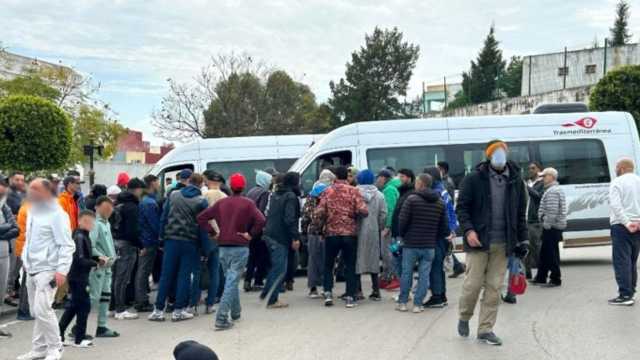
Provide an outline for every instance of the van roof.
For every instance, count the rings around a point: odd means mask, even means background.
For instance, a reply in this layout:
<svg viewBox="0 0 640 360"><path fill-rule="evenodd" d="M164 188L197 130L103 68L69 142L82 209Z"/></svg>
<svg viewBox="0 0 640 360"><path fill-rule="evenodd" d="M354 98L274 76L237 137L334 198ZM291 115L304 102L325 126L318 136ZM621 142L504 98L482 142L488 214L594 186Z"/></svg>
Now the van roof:
<svg viewBox="0 0 640 360"><path fill-rule="evenodd" d="M218 159L222 161L243 160L252 160L267 156L274 156L278 158L290 157L297 158L301 156L308 147L322 138L323 135L313 134L309 135L285 135L217 138L200 139L178 146L165 155L153 168L150 172L156 174L169 165L178 165L182 163L199 163L203 158L214 161ZM251 149L255 151L247 151Z"/></svg>

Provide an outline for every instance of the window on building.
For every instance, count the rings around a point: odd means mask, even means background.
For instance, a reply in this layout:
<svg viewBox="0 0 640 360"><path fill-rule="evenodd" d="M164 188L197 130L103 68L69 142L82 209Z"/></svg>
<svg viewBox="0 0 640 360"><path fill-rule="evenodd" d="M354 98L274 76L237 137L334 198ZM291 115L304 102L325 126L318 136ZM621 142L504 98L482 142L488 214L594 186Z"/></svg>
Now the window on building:
<svg viewBox="0 0 640 360"><path fill-rule="evenodd" d="M541 164L545 167L552 167L559 171L559 182L562 184L577 184L606 183L610 181L610 175L605 150L601 141L593 139L588 139L584 140L568 140L539 142L538 144Z"/></svg>
<svg viewBox="0 0 640 360"><path fill-rule="evenodd" d="M588 74L595 74L596 72L596 66L595 64L585 65L585 73Z"/></svg>
<svg viewBox="0 0 640 360"><path fill-rule="evenodd" d="M559 67L558 70L558 76L565 76L569 74L569 70L568 67Z"/></svg>

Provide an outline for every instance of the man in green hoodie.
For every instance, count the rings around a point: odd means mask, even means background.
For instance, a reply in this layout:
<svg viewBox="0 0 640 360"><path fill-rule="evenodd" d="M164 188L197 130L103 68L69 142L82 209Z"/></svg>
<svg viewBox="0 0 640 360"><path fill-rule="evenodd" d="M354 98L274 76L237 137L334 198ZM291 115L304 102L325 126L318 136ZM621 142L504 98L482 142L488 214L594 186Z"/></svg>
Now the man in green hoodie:
<svg viewBox="0 0 640 360"><path fill-rule="evenodd" d="M398 277L399 274L395 274L393 262L393 256L389 250L389 246L392 242L391 231L393 215L396 209L396 205L400 195L398 189L400 182L398 179L394 179L394 175L389 169L383 169L378 174L376 180L376 185L384 195L387 208L387 216L384 229L382 232L382 255L383 261L382 288L390 290L396 289L400 287L400 283Z"/></svg>
<svg viewBox="0 0 640 360"><path fill-rule="evenodd" d="M107 328L108 311L111 294L112 271L111 269L116 257L114 242L111 232L111 228L109 220L113 212L113 203L111 199L106 196L101 196L96 201L96 222L94 227L90 234L92 245L93 255L99 258L99 266L90 273L89 283L91 303L95 306L97 303L98 309L98 324L96 333L96 337L119 337L118 333Z"/></svg>

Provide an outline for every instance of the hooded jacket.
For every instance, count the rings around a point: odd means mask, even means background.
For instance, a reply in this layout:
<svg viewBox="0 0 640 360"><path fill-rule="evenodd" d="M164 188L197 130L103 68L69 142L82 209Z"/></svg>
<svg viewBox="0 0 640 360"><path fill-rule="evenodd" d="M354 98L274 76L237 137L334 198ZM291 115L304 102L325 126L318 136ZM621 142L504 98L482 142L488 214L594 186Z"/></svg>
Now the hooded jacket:
<svg viewBox="0 0 640 360"><path fill-rule="evenodd" d="M19 210L26 196L24 192L18 190L13 187L11 187L6 195L7 197L6 203L10 208L15 217L17 215Z"/></svg>
<svg viewBox="0 0 640 360"><path fill-rule="evenodd" d="M97 266L97 257L94 257L92 249L92 245L89 231L81 229L76 229L73 233L73 238L75 245L75 250L71 267L67 277L71 281L76 281L86 283L89 281L89 274L92 268Z"/></svg>
<svg viewBox="0 0 640 360"><path fill-rule="evenodd" d="M395 208L391 214L388 213L387 216L392 218L391 229L391 233L392 237L399 237L399 216L400 210L403 204L407 197L413 193L414 189L414 184L401 184L399 179L397 179L398 191L400 196L399 197Z"/></svg>
<svg viewBox="0 0 640 360"><path fill-rule="evenodd" d="M315 217L316 225L320 228L324 228L326 236L357 236L357 222L358 218L367 216L368 212L367 207L358 189L350 185L344 180L337 180L334 184L325 190L320 199L320 203L317 208Z"/></svg>
<svg viewBox="0 0 640 360"><path fill-rule="evenodd" d="M161 222L161 226L164 232L162 237L166 240L171 240L192 241L198 243L202 240L203 233L197 223L196 219L199 213L208 207L208 203L202 195L200 189L192 185L189 185L177 191L173 191L163 209L163 214Z"/></svg>
<svg viewBox="0 0 640 360"><path fill-rule="evenodd" d="M490 165L488 160L477 165L475 171L465 177L459 191L456 211L459 223L464 235L464 245L465 251L488 251L490 247L489 231L491 226L491 217L499 214L492 214L490 182L489 177ZM526 217L527 207L527 196L524 182L520 175L520 169L513 161L508 161L509 177L507 181L505 193L505 214L500 215L505 217L506 232L505 230L506 256L512 255L515 247L528 243L528 234ZM468 245L466 235L472 230L476 232L482 245L478 248L473 248Z"/></svg>
<svg viewBox="0 0 640 360"><path fill-rule="evenodd" d="M111 227L108 219L101 217L100 214L96 214L96 220L95 225L90 234L90 237L92 245L92 255L95 257L106 257L112 260L104 267L100 267L97 271L103 271L109 275L111 272L111 266L115 259L116 254L114 242L111 231Z"/></svg>
<svg viewBox="0 0 640 360"><path fill-rule="evenodd" d="M72 194L67 191L63 191L58 197L58 201L63 210L68 214L70 221L71 227L72 232L77 228L78 224L78 220L79 208L78 204L73 194Z"/></svg>
<svg viewBox="0 0 640 360"><path fill-rule="evenodd" d="M387 207L387 219L385 223L385 228L391 228L392 226L393 214L396 209L397 203L400 196L398 189L401 183L398 178L393 178L388 181L384 186L382 190L385 200Z"/></svg>
<svg viewBox="0 0 640 360"><path fill-rule="evenodd" d="M267 215L265 227L263 233L263 238L268 238L274 240L288 248L294 240L300 240L299 228L300 212L300 201L292 189L287 186L283 186L272 194L269 204L269 211Z"/></svg>
<svg viewBox="0 0 640 360"><path fill-rule="evenodd" d="M110 219L112 226L112 233L115 241L124 241L135 247L142 248L142 244L139 237L139 200L134 194L128 191L122 191L117 197L115 209L113 214Z"/></svg>
<svg viewBox="0 0 640 360"><path fill-rule="evenodd" d="M437 193L438 193L445 206L445 209L447 214L448 224L450 232L454 232L459 228L458 223L454 205L453 200L451 195L445 187L443 181L438 181L433 184L432 189Z"/></svg>
<svg viewBox="0 0 640 360"><path fill-rule="evenodd" d="M400 235L403 239L403 246L410 248L434 248L439 240L445 238L450 234L445 206L441 199L439 194L430 189L423 189L415 191L407 197L400 210L399 221L399 231Z"/></svg>
<svg viewBox="0 0 640 360"><path fill-rule="evenodd" d="M159 245L160 221L161 213L159 205L156 199L156 194L146 194L143 198L139 206L139 221L140 239L143 247L153 247Z"/></svg>
<svg viewBox="0 0 640 360"><path fill-rule="evenodd" d="M2 216L0 218L0 241L10 241L18 236L19 232L19 229L14 216L12 212L10 207L4 202L0 202L0 211L2 212Z"/></svg>
<svg viewBox="0 0 640 360"><path fill-rule="evenodd" d="M358 245L356 269L357 274L374 273L380 272L380 257L381 251L380 238L381 232L384 228L387 215L387 209L383 194L379 191L375 185L358 185L357 187L362 195L364 201L367 206L368 214L367 218L362 218L358 223Z"/></svg>

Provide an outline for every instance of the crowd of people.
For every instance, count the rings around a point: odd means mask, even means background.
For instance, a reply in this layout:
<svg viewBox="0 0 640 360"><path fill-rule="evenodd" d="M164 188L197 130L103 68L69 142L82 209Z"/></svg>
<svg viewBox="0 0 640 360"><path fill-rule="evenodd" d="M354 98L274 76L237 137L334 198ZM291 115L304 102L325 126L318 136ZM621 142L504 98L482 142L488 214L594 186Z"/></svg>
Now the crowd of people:
<svg viewBox="0 0 640 360"><path fill-rule="evenodd" d="M229 330L242 315L240 284L244 275L244 292L257 291L269 310L289 307L280 294L292 289L300 248L306 247L308 296L330 307L340 298L349 309L366 300L362 279L367 274L371 281L370 301L381 301L381 290L399 290L395 299L396 311L420 313L426 309L447 307L445 264L452 261L453 278L465 273L459 304L458 334L470 337L469 323L482 292L477 339L497 346L503 342L493 331L501 301L516 304L516 295L508 290L501 295L509 263L524 261L522 269L531 284L552 288L562 286L559 247L567 221L567 205L555 168L544 168L537 162L530 163L526 180L517 164L509 160L508 144L495 139L486 146L485 159L459 183L457 196L445 162L416 174L408 169L359 170L352 166L333 166L323 169L309 194L301 194L299 173L277 173L274 169L256 170L256 188L247 189L247 179L238 172L226 178L212 168L200 174L186 168L177 174L175 183L167 183L162 199L160 179L150 174L139 180L120 173L114 186L94 185L87 197L81 192L79 173L71 172L61 181L55 177L31 179L27 186L23 172L0 178L0 292L6 305L18 307L18 320L35 320L32 350L17 359L62 359L63 346L93 347L93 337L114 338L121 335L109 326L109 314L116 320L134 320L145 312L149 321L164 321L168 313L172 321L187 321L198 315L203 304L204 314L215 314L214 329ZM610 193L614 269L620 295L608 302L613 305L632 305L637 279L636 263L640 249L640 178L635 173L633 160L619 160ZM466 264L461 263L452 253L456 234L463 235ZM87 333L87 320L92 307L98 312L95 332ZM335 279L345 279L345 293L334 297ZM151 286L158 286L154 302L150 298ZM65 309L58 321L56 308ZM0 336L11 336L0 327Z"/></svg>

